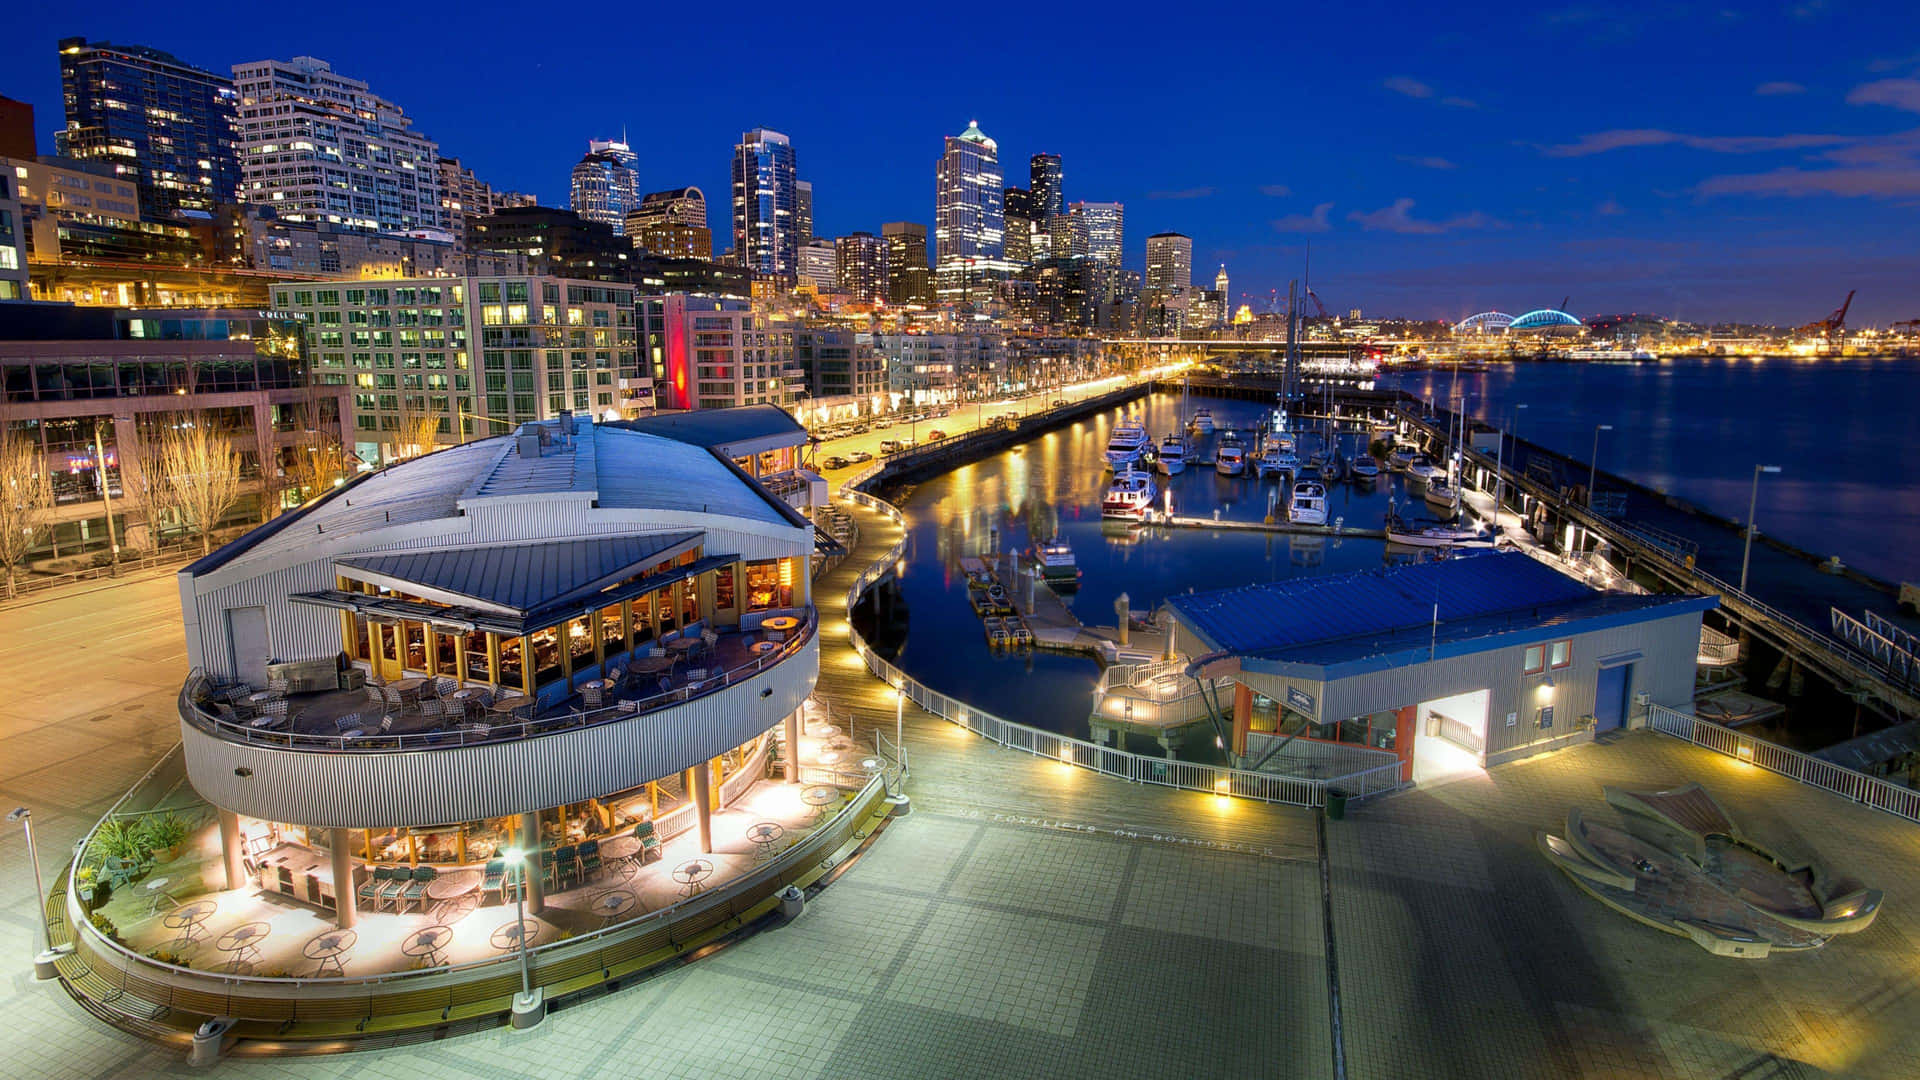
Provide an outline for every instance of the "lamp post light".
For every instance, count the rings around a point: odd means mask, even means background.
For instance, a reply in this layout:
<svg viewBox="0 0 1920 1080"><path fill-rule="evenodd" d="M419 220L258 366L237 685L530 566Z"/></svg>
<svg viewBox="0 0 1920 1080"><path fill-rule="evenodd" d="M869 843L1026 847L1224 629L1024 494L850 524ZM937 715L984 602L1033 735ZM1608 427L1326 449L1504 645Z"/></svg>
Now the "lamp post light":
<svg viewBox="0 0 1920 1080"><path fill-rule="evenodd" d="M512 1004L511 1021L513 1029L525 1029L536 1025L545 1017L544 993L535 991L531 984L525 902L529 879L533 869L531 851L511 849L504 854L510 861L518 864L518 881L515 887L520 971L522 987Z"/></svg>
<svg viewBox="0 0 1920 1080"><path fill-rule="evenodd" d="M1587 504L1590 509L1593 505L1594 486L1597 474L1597 456L1600 436L1600 432L1613 430L1613 426L1609 424L1599 424L1595 426L1592 453L1590 457L1590 468L1589 483L1587 487Z"/></svg>
<svg viewBox="0 0 1920 1080"><path fill-rule="evenodd" d="M1739 591L1744 594L1747 589L1748 574L1757 502L1758 481L1762 473L1779 474L1783 470L1779 466L1755 464L1750 493L1749 513L1745 532L1742 565L1739 583Z"/></svg>
<svg viewBox="0 0 1920 1080"><path fill-rule="evenodd" d="M36 933L34 968L36 980L48 980L58 976L55 961L59 953L52 949L50 929L47 922L46 907L47 899L33 835L30 810L24 806L7 813L7 823L18 823L22 826L33 872L35 887L35 902L40 911L35 923Z"/></svg>

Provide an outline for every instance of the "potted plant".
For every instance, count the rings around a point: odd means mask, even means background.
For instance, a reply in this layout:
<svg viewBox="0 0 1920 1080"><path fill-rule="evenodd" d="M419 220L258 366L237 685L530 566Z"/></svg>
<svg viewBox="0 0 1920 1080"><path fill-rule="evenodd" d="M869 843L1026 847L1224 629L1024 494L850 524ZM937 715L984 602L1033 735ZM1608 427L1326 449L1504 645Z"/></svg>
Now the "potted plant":
<svg viewBox="0 0 1920 1080"><path fill-rule="evenodd" d="M129 824L125 819L109 818L99 825L94 834L92 844L95 853L101 857L133 861L144 861L147 852L142 842L145 838L136 834L136 826Z"/></svg>
<svg viewBox="0 0 1920 1080"><path fill-rule="evenodd" d="M141 847L150 852L156 861L169 861L178 858L190 834L187 823L178 814L166 814L147 817L135 829Z"/></svg>

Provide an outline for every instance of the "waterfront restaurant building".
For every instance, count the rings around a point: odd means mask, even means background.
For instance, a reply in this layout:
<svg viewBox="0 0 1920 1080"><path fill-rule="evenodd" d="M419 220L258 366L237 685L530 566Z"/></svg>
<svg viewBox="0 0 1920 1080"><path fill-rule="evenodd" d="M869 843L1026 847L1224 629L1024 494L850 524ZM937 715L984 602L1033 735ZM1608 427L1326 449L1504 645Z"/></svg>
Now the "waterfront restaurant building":
<svg viewBox="0 0 1920 1080"><path fill-rule="evenodd" d="M1171 598L1175 650L1200 661L1205 675L1234 682L1233 729L1234 752L1285 770L1321 759L1330 769L1399 758L1403 780L1427 780L1467 772L1578 742L1644 718L1648 704L1690 708L1703 612L1716 604L1711 597L1597 591L1520 552L1487 553L1340 575L1309 577Z"/></svg>
<svg viewBox="0 0 1920 1080"><path fill-rule="evenodd" d="M527 891L536 912L544 890L577 884L593 844L692 833L709 853L712 815L765 773L778 727L797 746L796 717L818 678L818 647L808 565L816 547L811 523L717 450L681 439L563 416L507 435L448 448L368 474L185 568L178 577L192 673L180 699L185 764L192 786L216 808L227 889L263 889L348 924L381 882L373 872L491 868L511 849L540 860Z"/></svg>

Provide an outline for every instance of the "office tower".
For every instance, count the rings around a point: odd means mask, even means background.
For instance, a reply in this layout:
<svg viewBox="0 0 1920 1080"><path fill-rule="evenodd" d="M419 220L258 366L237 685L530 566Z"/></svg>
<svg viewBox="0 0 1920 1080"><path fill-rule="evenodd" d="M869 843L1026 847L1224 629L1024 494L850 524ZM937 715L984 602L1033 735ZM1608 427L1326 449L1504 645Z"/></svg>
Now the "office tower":
<svg viewBox="0 0 1920 1080"><path fill-rule="evenodd" d="M745 132L735 150L732 168L732 194L734 257L737 264L753 272L790 278L797 273L799 240L795 220L798 196L795 153L786 135L763 128Z"/></svg>
<svg viewBox="0 0 1920 1080"><path fill-rule="evenodd" d="M443 157L438 160L442 208L448 230L453 233L456 245L464 252L468 241L472 222L509 206L529 205L515 200L524 198L495 190L458 159Z"/></svg>
<svg viewBox="0 0 1920 1080"><path fill-rule="evenodd" d="M783 405L805 393L805 377L789 351L776 343L760 306L748 300L676 292L635 298L643 369L651 364L660 407L676 409L717 409L767 403Z"/></svg>
<svg viewBox="0 0 1920 1080"><path fill-rule="evenodd" d="M627 214L639 205L636 165L637 157L624 141L590 140L588 152L572 169L570 208L584 219L609 225L617 235L625 235Z"/></svg>
<svg viewBox="0 0 1920 1080"><path fill-rule="evenodd" d="M1030 189L1008 187L1003 190L1003 207L1005 226L1004 250L1007 261L1025 266L1032 263L1036 257L1033 241L1035 231L1040 224L1035 195Z"/></svg>
<svg viewBox="0 0 1920 1080"><path fill-rule="evenodd" d="M858 414L878 411L887 387L887 377L883 360L875 351L872 335L841 328L798 326L789 332L793 362L803 374L813 409Z"/></svg>
<svg viewBox="0 0 1920 1080"><path fill-rule="evenodd" d="M34 160L38 156L37 138L34 126L34 111L32 105L0 95L0 157L26 161Z"/></svg>
<svg viewBox="0 0 1920 1080"><path fill-rule="evenodd" d="M862 303L878 303L886 301L889 295L886 261L886 242L870 233L858 231L836 241L838 289Z"/></svg>
<svg viewBox="0 0 1920 1080"><path fill-rule="evenodd" d="M142 47L92 43L78 37L62 39L58 45L67 123L59 141L63 155L112 165L120 175L134 182L148 215L168 219L180 211L211 212L217 204L234 202L242 178L236 139L236 96L232 80L192 66L166 53Z"/></svg>
<svg viewBox="0 0 1920 1080"><path fill-rule="evenodd" d="M265 60L235 65L243 201L271 205L283 220L325 221L367 231L405 231L448 227L442 207L437 143L416 132L401 108L372 93L367 83L337 74L323 60L302 56L289 61Z"/></svg>
<svg viewBox="0 0 1920 1080"><path fill-rule="evenodd" d="M932 303L933 296L928 256L926 226L917 223L905 222L883 223L882 236L886 249L885 258L888 302L895 305L927 305Z"/></svg>
<svg viewBox="0 0 1920 1080"><path fill-rule="evenodd" d="M523 256L529 272L565 277L627 282L634 258L632 243L602 222L589 221L569 210L532 206L503 208L488 217L473 220L468 241L472 251Z"/></svg>
<svg viewBox="0 0 1920 1080"><path fill-rule="evenodd" d="M800 246L797 276L800 282L810 284L817 292L833 292L838 286L837 250L834 242L827 240L814 240Z"/></svg>
<svg viewBox="0 0 1920 1080"><path fill-rule="evenodd" d="M1033 155L1030 161L1030 189L1034 196L1038 216L1042 219L1051 219L1065 213L1062 165L1060 155L1042 153Z"/></svg>
<svg viewBox="0 0 1920 1080"><path fill-rule="evenodd" d="M1146 260L1145 287L1149 293L1171 296L1189 288L1192 282L1192 239L1176 232L1164 232L1149 237L1146 242Z"/></svg>
<svg viewBox="0 0 1920 1080"><path fill-rule="evenodd" d="M1009 278L1014 267L1004 257L1003 174L997 158L997 144L972 121L960 136L948 136L937 168L935 240L937 292L942 300L976 302L992 296L994 283Z"/></svg>
<svg viewBox="0 0 1920 1080"><path fill-rule="evenodd" d="M626 234L636 247L651 255L666 258L712 260L712 235L707 223L707 210L703 192L696 186L646 194L626 218Z"/></svg>
<svg viewBox="0 0 1920 1080"><path fill-rule="evenodd" d="M1225 266L1223 262L1216 276L1214 284L1215 290L1218 294L1218 322L1223 325L1230 320L1233 314L1232 295L1230 291L1230 280Z"/></svg>
<svg viewBox="0 0 1920 1080"><path fill-rule="evenodd" d="M795 199L794 228L795 242L802 245L812 242L815 237L813 225L813 190L811 182L802 180L795 180Z"/></svg>
<svg viewBox="0 0 1920 1080"><path fill-rule="evenodd" d="M1076 202L1070 210L1073 255L1082 255L1107 265L1118 266L1122 263L1124 231L1124 208L1122 203Z"/></svg>

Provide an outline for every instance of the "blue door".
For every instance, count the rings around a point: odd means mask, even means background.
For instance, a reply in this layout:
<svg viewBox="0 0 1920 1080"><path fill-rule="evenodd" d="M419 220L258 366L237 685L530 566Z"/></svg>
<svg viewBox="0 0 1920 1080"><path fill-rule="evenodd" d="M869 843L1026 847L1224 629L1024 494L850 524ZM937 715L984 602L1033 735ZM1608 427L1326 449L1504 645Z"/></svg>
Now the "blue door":
<svg viewBox="0 0 1920 1080"><path fill-rule="evenodd" d="M1632 664L1627 664L1599 669L1593 713L1596 733L1619 728L1623 724L1627 711L1627 695L1631 682Z"/></svg>

